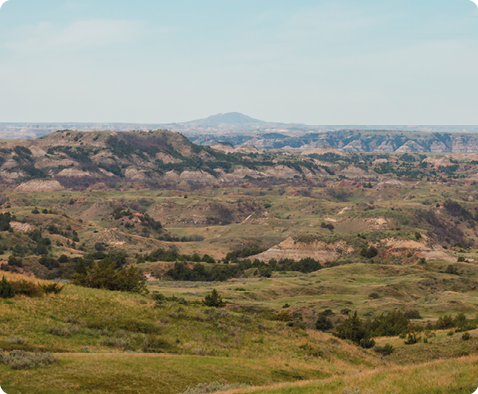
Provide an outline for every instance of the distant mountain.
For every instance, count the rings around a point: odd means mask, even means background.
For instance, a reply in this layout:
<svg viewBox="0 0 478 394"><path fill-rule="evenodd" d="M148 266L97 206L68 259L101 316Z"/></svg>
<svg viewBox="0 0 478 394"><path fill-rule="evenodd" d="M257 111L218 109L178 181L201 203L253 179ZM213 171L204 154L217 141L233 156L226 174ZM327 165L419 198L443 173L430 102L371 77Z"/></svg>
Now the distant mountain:
<svg viewBox="0 0 478 394"><path fill-rule="evenodd" d="M222 125L229 126L260 125L266 123L266 122L256 119L250 117L241 113L235 112L230 113L213 115L206 118L183 123L185 125L208 126L220 126Z"/></svg>

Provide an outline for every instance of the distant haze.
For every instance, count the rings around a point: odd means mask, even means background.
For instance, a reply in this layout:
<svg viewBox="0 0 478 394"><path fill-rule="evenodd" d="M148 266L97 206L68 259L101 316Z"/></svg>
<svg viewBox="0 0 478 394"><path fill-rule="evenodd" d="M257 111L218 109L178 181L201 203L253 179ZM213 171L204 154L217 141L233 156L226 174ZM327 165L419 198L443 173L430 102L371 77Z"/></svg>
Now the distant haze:
<svg viewBox="0 0 478 394"><path fill-rule="evenodd" d="M72 122L56 123L0 123L0 139L27 139L36 138L60 130L89 131L93 130L114 131L144 131L166 129L187 134L233 134L277 132L289 135L301 135L312 132L320 132L344 130L395 130L429 132L478 132L478 125L308 125L300 123L287 124L283 123L256 119L238 112L213 115L206 118L183 122L166 124L154 123L150 124L138 123L76 123Z"/></svg>
<svg viewBox="0 0 478 394"><path fill-rule="evenodd" d="M206 114L240 112L256 119L278 122L322 125L391 124L478 124L478 8L469 0L442 1L324 0L159 1L155 0L122 1L106 0L10 0L2 6L0 14L0 122L75 122L149 124L162 124L203 118Z"/></svg>

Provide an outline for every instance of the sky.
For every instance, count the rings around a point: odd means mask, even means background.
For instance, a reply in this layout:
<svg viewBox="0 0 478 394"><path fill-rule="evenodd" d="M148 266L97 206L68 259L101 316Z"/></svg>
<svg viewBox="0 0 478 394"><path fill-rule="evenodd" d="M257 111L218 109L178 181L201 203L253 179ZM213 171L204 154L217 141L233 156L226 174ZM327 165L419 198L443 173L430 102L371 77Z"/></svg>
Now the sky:
<svg viewBox="0 0 478 394"><path fill-rule="evenodd" d="M215 114L237 111L265 121L302 123L315 125L382 124L390 125L449 124L478 125L478 7L469 0L136 0L8 0L0 10L0 122L91 122L162 123L179 122L202 118Z"/></svg>

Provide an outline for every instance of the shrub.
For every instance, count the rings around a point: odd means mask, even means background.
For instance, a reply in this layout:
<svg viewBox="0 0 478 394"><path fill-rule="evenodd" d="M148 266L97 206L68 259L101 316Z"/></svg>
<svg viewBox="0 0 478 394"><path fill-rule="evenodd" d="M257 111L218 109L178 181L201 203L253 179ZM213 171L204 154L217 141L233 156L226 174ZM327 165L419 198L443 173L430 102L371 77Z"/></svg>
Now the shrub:
<svg viewBox="0 0 478 394"><path fill-rule="evenodd" d="M141 271L134 266L126 268L116 269L116 264L107 258L89 267L85 267L84 263L80 262L74 275L72 274L73 284L85 287L101 289L105 289L113 291L122 291L142 294L148 292L145 279Z"/></svg>
<svg viewBox="0 0 478 394"><path fill-rule="evenodd" d="M375 346L375 342L373 339L367 338L363 338L360 342L360 346L363 348L368 349L372 348Z"/></svg>
<svg viewBox="0 0 478 394"><path fill-rule="evenodd" d="M79 332L80 331L78 326L64 326L60 324L56 325L58 326L53 326L49 328L49 333L57 336L68 337Z"/></svg>
<svg viewBox="0 0 478 394"><path fill-rule="evenodd" d="M20 258L16 258L14 255L10 255L8 259L8 265L11 266L18 267L22 267L23 265L23 264Z"/></svg>
<svg viewBox="0 0 478 394"><path fill-rule="evenodd" d="M22 279L22 280L10 282L14 290L16 295L24 295L28 297L39 297L43 295L43 291L41 287L33 283Z"/></svg>
<svg viewBox="0 0 478 394"><path fill-rule="evenodd" d="M63 264L69 261L68 257L66 255L62 254L58 259L58 262L61 264Z"/></svg>
<svg viewBox="0 0 478 394"><path fill-rule="evenodd" d="M435 326L438 329L444 329L453 328L455 325L454 321L451 315L446 315L439 317L439 318Z"/></svg>
<svg viewBox="0 0 478 394"><path fill-rule="evenodd" d="M416 240L420 240L422 237L420 233L419 232L415 232L415 238Z"/></svg>
<svg viewBox="0 0 478 394"><path fill-rule="evenodd" d="M5 276L4 275L1 282L0 280L0 298L6 299L9 298L13 298L15 295L15 291L11 284L11 283L6 280Z"/></svg>
<svg viewBox="0 0 478 394"><path fill-rule="evenodd" d="M448 330L447 336L453 336L454 335L454 331L450 330L449 332Z"/></svg>
<svg viewBox="0 0 478 394"><path fill-rule="evenodd" d="M412 310L409 310L404 313L407 318L410 319L422 319L422 318L418 310L414 309L410 309Z"/></svg>
<svg viewBox="0 0 478 394"><path fill-rule="evenodd" d="M380 295L378 293L374 292L373 292L369 294L369 298L376 299L380 298Z"/></svg>
<svg viewBox="0 0 478 394"><path fill-rule="evenodd" d="M164 294L157 292L153 292L153 294L151 296L153 299L154 300L158 302L162 302L166 301L166 296Z"/></svg>
<svg viewBox="0 0 478 394"><path fill-rule="evenodd" d="M324 355L323 351L315 347L308 343L305 344L300 346L299 348L305 351L308 357L323 357Z"/></svg>
<svg viewBox="0 0 478 394"><path fill-rule="evenodd" d="M206 296L203 302L204 305L211 307L215 307L217 308L224 307L226 304L222 299L221 295L219 293L216 289L213 289L211 293L207 295Z"/></svg>
<svg viewBox="0 0 478 394"><path fill-rule="evenodd" d="M15 336L14 338L13 336L6 340L7 343L22 345L24 345L28 342L26 340L19 336Z"/></svg>
<svg viewBox="0 0 478 394"><path fill-rule="evenodd" d="M392 345L388 344L387 344L382 347L383 346L375 346L373 350L385 356L387 356L393 353L395 349L394 348Z"/></svg>
<svg viewBox="0 0 478 394"><path fill-rule="evenodd" d="M53 283L47 284L39 284L40 288L41 287L45 294L51 294L49 293L58 294L63 290L64 286L62 286L57 282Z"/></svg>
<svg viewBox="0 0 478 394"><path fill-rule="evenodd" d="M377 256L378 254L378 250L376 247L372 246L369 248L364 248L360 251L360 255L363 257L372 258Z"/></svg>
<svg viewBox="0 0 478 394"><path fill-rule="evenodd" d="M316 329L320 331L324 331L331 330L333 327L333 325L331 321L327 317L323 315L319 315L315 325Z"/></svg>
<svg viewBox="0 0 478 394"><path fill-rule="evenodd" d="M294 319L293 315L289 313L290 312L286 310L272 315L271 320L277 321L288 322L293 321Z"/></svg>
<svg viewBox="0 0 478 394"><path fill-rule="evenodd" d="M408 337L406 341L404 342L406 345L410 345L418 343L418 342L420 339L421 338L416 336L418 335L413 331L410 331L408 335Z"/></svg>
<svg viewBox="0 0 478 394"><path fill-rule="evenodd" d="M455 275L459 275L459 272L457 268L452 265L448 265L445 271L445 273ZM464 261L464 259L463 257L459 257L458 260L459 262L461 258L462 260L460 261Z"/></svg>
<svg viewBox="0 0 478 394"><path fill-rule="evenodd" d="M357 310L353 315L349 317L336 327L337 331L333 334L342 339L347 339L357 344L359 344L362 339L369 337L369 334L362 321L358 316Z"/></svg>
<svg viewBox="0 0 478 394"><path fill-rule="evenodd" d="M463 332L462 339L463 340L467 341L471 339L471 335L467 332L465 332L464 334Z"/></svg>
<svg viewBox="0 0 478 394"><path fill-rule="evenodd" d="M51 353L33 353L27 352L20 350L15 350L7 354L0 348L0 363L8 365L13 369L17 370L32 369L38 366L43 367L54 364L59 363L60 360Z"/></svg>
<svg viewBox="0 0 478 394"><path fill-rule="evenodd" d="M143 352L148 353L170 353L176 351L176 346L171 344L165 340L158 337L154 335L151 335L146 338L142 344L142 348Z"/></svg>

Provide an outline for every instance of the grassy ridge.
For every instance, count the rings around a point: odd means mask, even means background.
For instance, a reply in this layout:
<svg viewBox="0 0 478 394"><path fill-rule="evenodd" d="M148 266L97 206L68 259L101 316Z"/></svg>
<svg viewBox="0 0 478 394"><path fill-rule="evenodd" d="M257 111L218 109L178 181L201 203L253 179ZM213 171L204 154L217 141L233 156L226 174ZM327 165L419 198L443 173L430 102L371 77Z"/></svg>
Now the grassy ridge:
<svg viewBox="0 0 478 394"><path fill-rule="evenodd" d="M376 394L387 394L391 393L408 394L469 394L476 390L475 382L477 381L478 367L478 356L474 355L457 359L452 362L446 360L423 364L400 367L389 366L369 371L357 371L344 377L330 379L319 382L302 382L290 384L281 384L245 390L236 390L224 392L228 394L237 393L298 394L318 393L341 394L347 391L354 393L358 389L360 393L365 393L369 390Z"/></svg>

